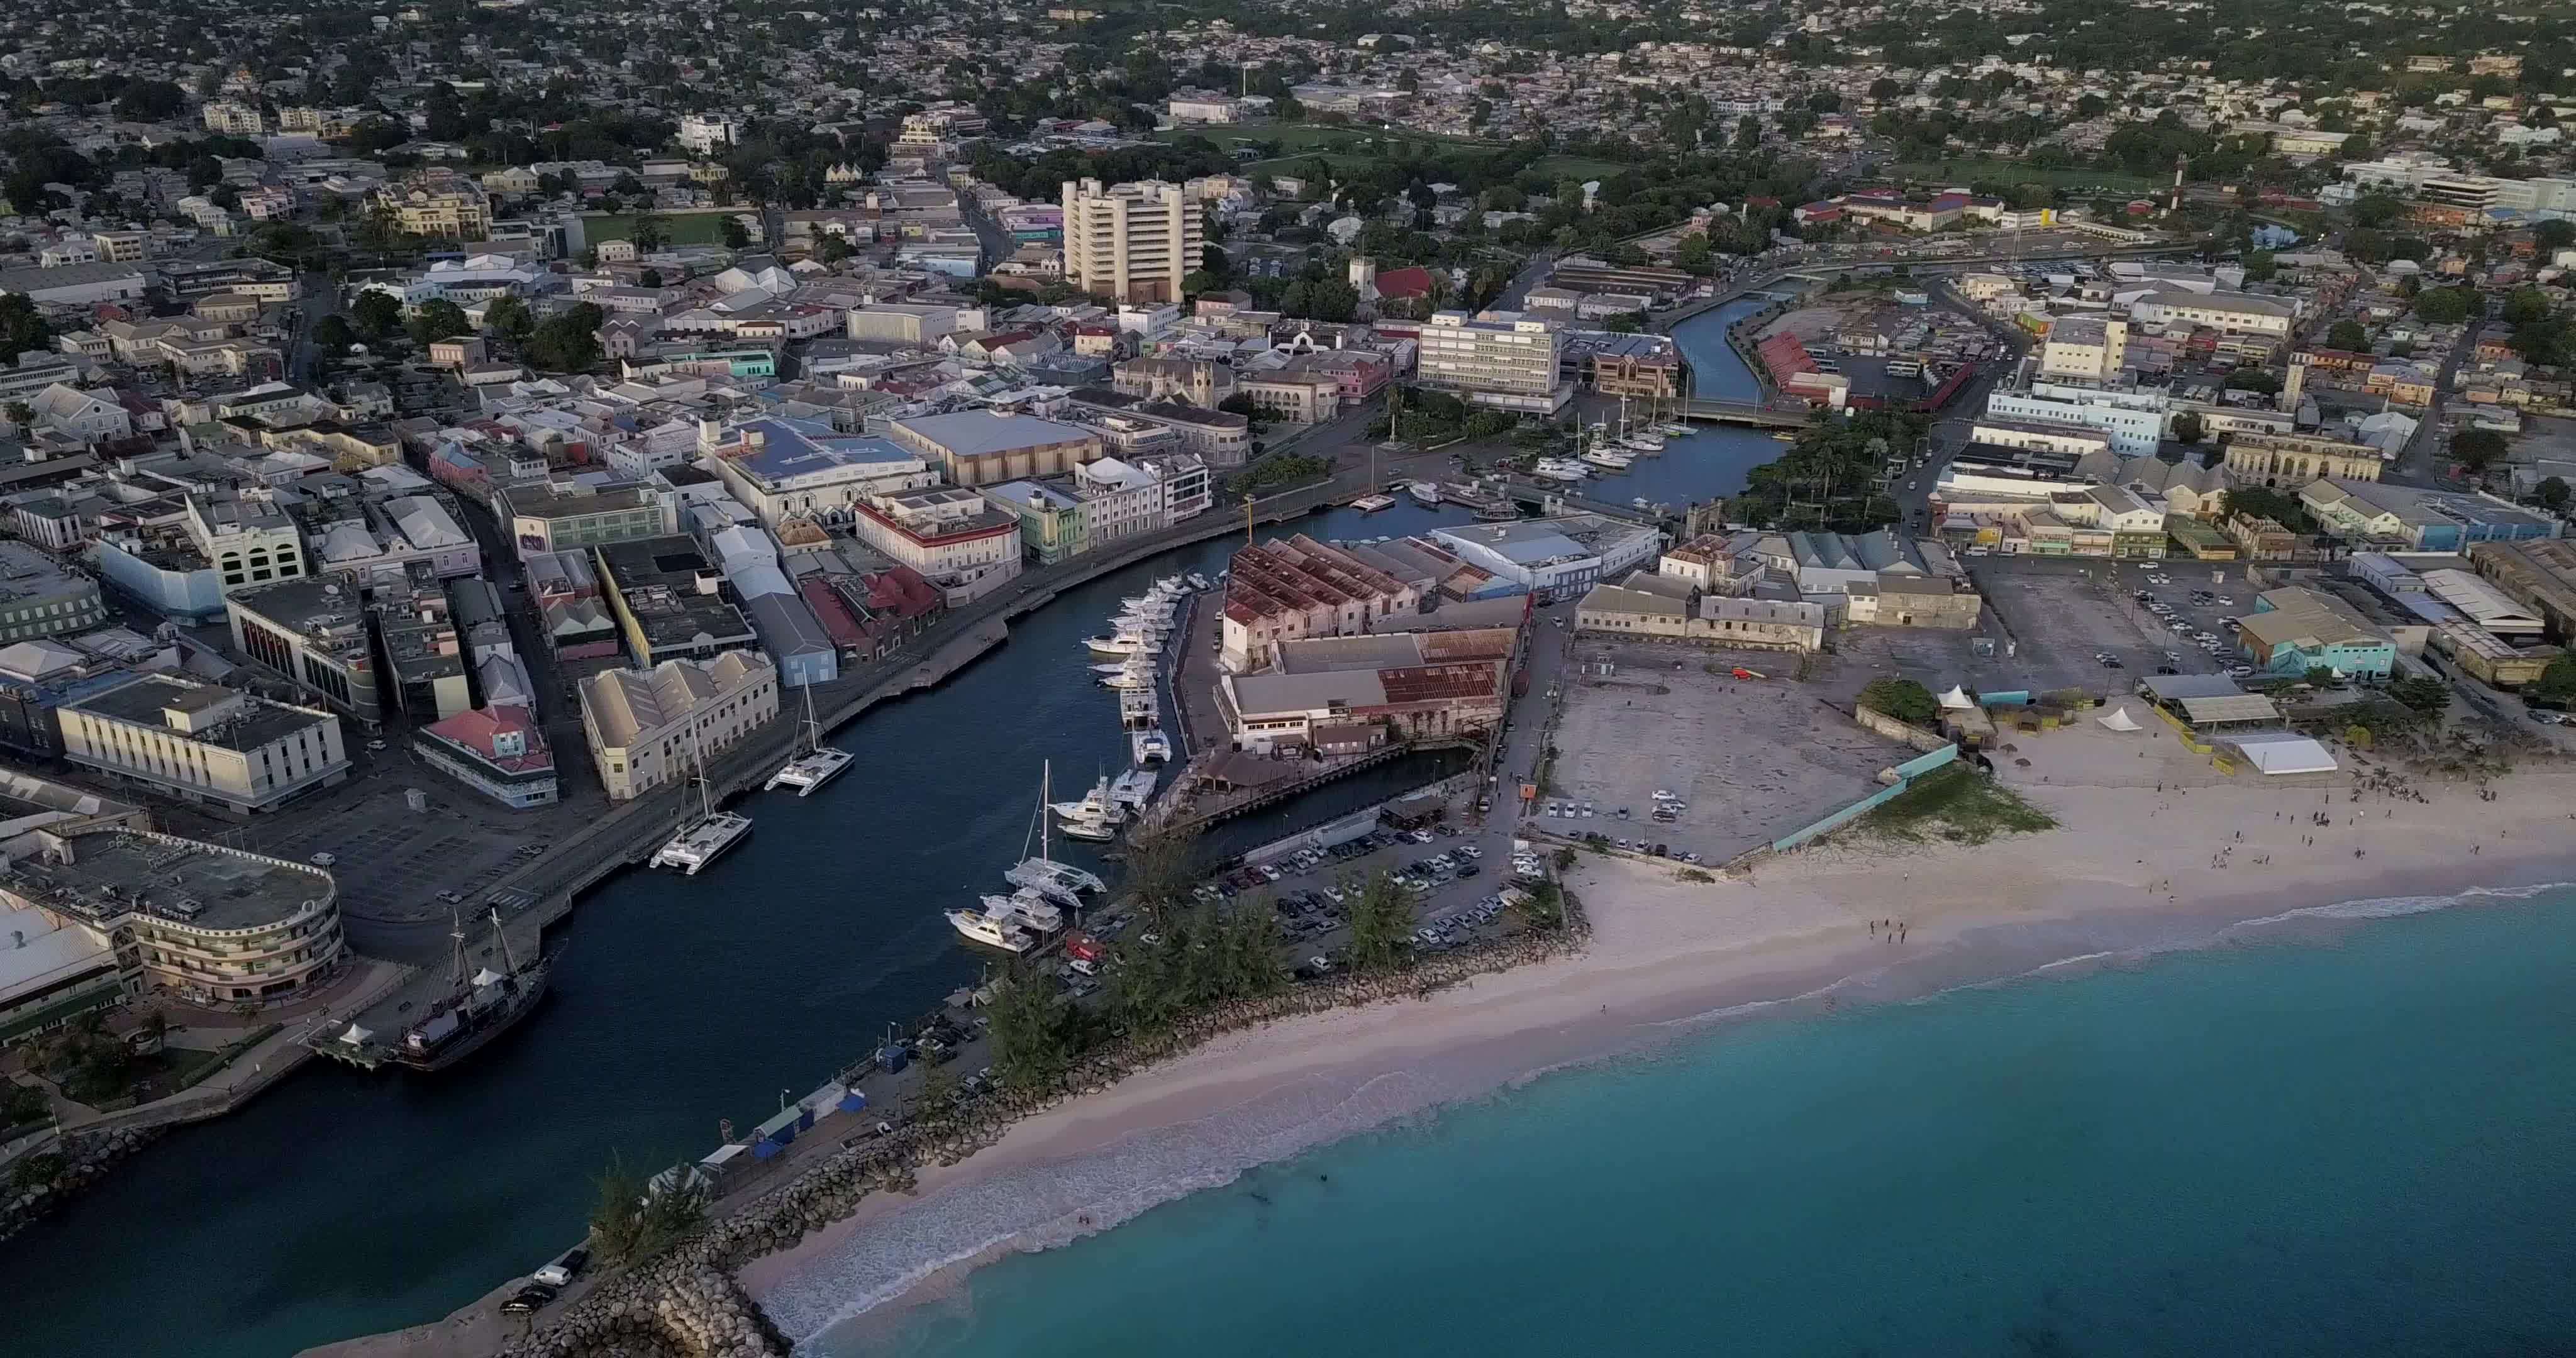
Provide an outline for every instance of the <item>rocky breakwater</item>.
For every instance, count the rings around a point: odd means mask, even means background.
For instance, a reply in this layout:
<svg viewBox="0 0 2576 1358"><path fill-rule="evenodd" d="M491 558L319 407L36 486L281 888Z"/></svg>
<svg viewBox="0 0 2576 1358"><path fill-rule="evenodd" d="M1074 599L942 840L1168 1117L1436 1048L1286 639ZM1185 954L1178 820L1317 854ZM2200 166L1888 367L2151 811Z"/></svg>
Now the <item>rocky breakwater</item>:
<svg viewBox="0 0 2576 1358"><path fill-rule="evenodd" d="M87 1134L72 1133L51 1147L35 1149L0 1167L0 1240L5 1240L103 1178L113 1165L159 1137L164 1129L148 1127Z"/></svg>
<svg viewBox="0 0 2576 1358"><path fill-rule="evenodd" d="M1099 1089L1229 1032L1306 1014L1421 997L1473 979L1579 950L1589 926L1569 893L1563 927L1433 956L1400 973L1343 976L1201 1011L1158 1033L1133 1037L1084 1056L1051 1089L1004 1090L915 1121L886 1137L837 1153L742 1208L710 1222L656 1258L602 1282L550 1326L501 1348L495 1358L782 1358L792 1347L735 1283L733 1273L755 1260L795 1246L808 1234L846 1218L874 1191L911 1191L919 1166L958 1163L1000 1139L1014 1122Z"/></svg>

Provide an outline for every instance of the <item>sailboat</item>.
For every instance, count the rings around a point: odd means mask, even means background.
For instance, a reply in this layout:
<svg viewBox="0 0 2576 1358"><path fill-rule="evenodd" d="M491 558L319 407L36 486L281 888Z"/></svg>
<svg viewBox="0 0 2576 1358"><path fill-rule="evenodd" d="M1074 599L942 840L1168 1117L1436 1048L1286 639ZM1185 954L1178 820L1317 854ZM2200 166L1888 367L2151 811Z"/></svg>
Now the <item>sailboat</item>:
<svg viewBox="0 0 2576 1358"><path fill-rule="evenodd" d="M820 729L813 710L812 687L810 683L803 686L806 709L807 752L794 758L771 775L764 785L764 790L773 790L783 785L794 787L800 796L806 796L845 770L855 758L848 751L820 745Z"/></svg>
<svg viewBox="0 0 2576 1358"><path fill-rule="evenodd" d="M1051 785L1051 765L1050 761L1042 766L1041 794L1032 829L1037 841L1038 855L1026 857L1005 873L1006 880L1017 886L1036 890L1062 903L1079 906L1082 893L1105 891L1105 883L1096 875L1052 859L1049 838L1048 799ZM1024 855L1029 846L1024 839Z"/></svg>
<svg viewBox="0 0 2576 1358"><path fill-rule="evenodd" d="M653 855L649 866L678 868L688 875L695 875L749 834L752 822L749 817L731 812L718 813L712 808L711 789L704 772L702 757L693 727L691 743L692 759L702 799L702 816L681 829Z"/></svg>
<svg viewBox="0 0 2576 1358"><path fill-rule="evenodd" d="M527 963L517 962L501 925L498 909L489 910L493 941L502 958L500 971L487 965L468 972L467 936L459 918L451 917L451 936L455 943L450 988L390 1044L353 1021L341 1025L333 1038L309 1042L313 1049L371 1070L386 1062L422 1072L436 1072L454 1065L524 1018L545 994L554 957L541 951Z"/></svg>
<svg viewBox="0 0 2576 1358"><path fill-rule="evenodd" d="M1642 453L1654 454L1662 452L1665 446L1665 441L1662 435L1641 424L1632 428L1629 423L1627 405L1623 398L1620 415L1621 434L1617 441L1619 446Z"/></svg>

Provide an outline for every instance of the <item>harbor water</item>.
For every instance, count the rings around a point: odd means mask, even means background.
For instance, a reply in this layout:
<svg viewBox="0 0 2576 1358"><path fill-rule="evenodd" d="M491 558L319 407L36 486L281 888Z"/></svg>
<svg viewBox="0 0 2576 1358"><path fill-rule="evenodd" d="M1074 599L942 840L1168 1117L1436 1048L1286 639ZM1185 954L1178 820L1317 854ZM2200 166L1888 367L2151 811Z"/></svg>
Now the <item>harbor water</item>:
<svg viewBox="0 0 2576 1358"><path fill-rule="evenodd" d="M2312 1355L2557 1352L2576 1326L2576 989L2576 892L2559 887L2529 900L2371 903L2357 915L2435 906L2429 913L2339 925L2328 911L2234 932L2225 946L2155 957L2074 980L2024 979L1803 1019L1757 1020L1694 1035L1656 1056L1575 1070L1265 1166L1059 1249L989 1263L949 1293L892 1316L842 1321L799 1344L805 1358L990 1358L1034 1354L1136 1357L1297 1349L1351 1355L1765 1354Z"/></svg>
<svg viewBox="0 0 2576 1358"><path fill-rule="evenodd" d="M432 1320L545 1261L581 1235L596 1175L614 1152L647 1167L699 1156L717 1144L719 1118L747 1128L866 1052L887 1022L917 1016L978 975L984 959L960 942L940 913L994 888L1025 842L1041 761L1051 759L1059 788L1128 761L1111 694L1095 685L1080 641L1158 574L1220 571L1238 538L1180 551L1082 587L1013 626L1010 642L937 689L879 707L832 737L859 762L812 798L756 793L736 804L756 818L753 836L698 878L630 871L584 897L568 924L550 995L529 1021L458 1069L426 1079L310 1067L231 1117L176 1131L67 1208L0 1247L15 1295L44 1299L0 1325L0 1355L111 1356L185 1351L195 1358L276 1358L306 1345ZM1593 487L1603 498L1687 502L1733 491L1781 446L1754 430L1707 429ZM1390 765L1225 830L1249 843L1393 792L1406 774ZM1336 538L1396 536L1469 518L1404 502L1374 516L1343 509L1267 530ZM1697 350L1732 308L1689 322L1682 343Z"/></svg>

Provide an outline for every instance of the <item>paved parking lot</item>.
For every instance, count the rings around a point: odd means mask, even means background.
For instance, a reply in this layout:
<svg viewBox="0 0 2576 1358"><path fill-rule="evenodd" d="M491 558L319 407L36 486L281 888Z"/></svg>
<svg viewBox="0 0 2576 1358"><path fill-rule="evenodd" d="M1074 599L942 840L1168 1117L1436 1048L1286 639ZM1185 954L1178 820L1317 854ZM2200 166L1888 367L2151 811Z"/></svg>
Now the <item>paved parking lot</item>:
<svg viewBox="0 0 2576 1358"><path fill-rule="evenodd" d="M2187 638L2170 633L2164 622L2140 606L2132 592L2148 588L2169 604L2189 610L2196 626L2227 637L2218 622L2232 613L2224 605L2192 606L2186 596L2193 587L2209 587L2237 600L2238 612L2251 610L2241 579L2232 587L2207 585L2211 567L2197 563L2119 563L2098 559L1992 557L1971 561L1971 576L2014 643L2003 667L2033 691L2069 688L2125 690L2166 664L2186 673L2211 673L2234 660L2213 658ZM2104 665L2102 655L2119 661L2117 669ZM2159 586L2148 583L2159 576L2171 583Z"/></svg>
<svg viewBox="0 0 2576 1358"><path fill-rule="evenodd" d="M1462 817L1463 807L1453 807L1449 823L1424 831L1428 841L1386 828L1339 850L1264 859L1262 866L1277 874L1275 879L1253 867L1223 877L1219 896L1227 900L1271 899L1301 957L1329 952L1348 943L1348 910L1361 884L1381 869L1414 883L1417 919L1437 935L1424 946L1441 947L1508 928L1513 921L1494 898L1514 879L1510 829L1500 817L1479 826Z"/></svg>
<svg viewBox="0 0 2576 1358"><path fill-rule="evenodd" d="M2244 664L2234 625L2236 619L2252 611L2257 588L2245 580L2240 566L2174 561L2152 569L2123 569L2120 574L2119 602L2131 619L2159 641L2161 650L2179 658L2167 660L2185 673L2204 673ZM2219 639L2215 649L2200 643L2202 635Z"/></svg>
<svg viewBox="0 0 2576 1358"><path fill-rule="evenodd" d="M1581 674L1568 667L1570 691L1555 743L1559 752L1534 825L1554 833L1640 840L1719 863L1813 820L1873 789L1874 773L1905 756L1901 748L1860 728L1825 700L1837 686L1804 684L1788 678L1798 658L1778 653L1728 652L1586 638L1577 641L1575 659L1589 668ZM1678 794L1686 807L1670 823L1652 820L1657 790ZM1569 804L1579 813L1571 820L1544 814L1548 803ZM1766 678L1736 679L1730 670L1739 664ZM1595 814L1578 815L1587 801Z"/></svg>

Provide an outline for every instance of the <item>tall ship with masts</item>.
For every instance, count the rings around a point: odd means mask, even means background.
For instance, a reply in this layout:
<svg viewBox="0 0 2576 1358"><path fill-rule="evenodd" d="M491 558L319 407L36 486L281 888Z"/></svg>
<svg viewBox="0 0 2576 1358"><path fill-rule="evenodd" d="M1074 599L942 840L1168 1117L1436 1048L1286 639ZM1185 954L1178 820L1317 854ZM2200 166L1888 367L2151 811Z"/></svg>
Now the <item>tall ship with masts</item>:
<svg viewBox="0 0 2576 1358"><path fill-rule="evenodd" d="M497 908L489 912L493 942L501 964L499 970L487 964L468 972L467 935L459 919L451 924L454 949L450 989L394 1040L387 1042L352 1020L328 1038L315 1038L310 1045L316 1050L367 1069L392 1064L428 1073L447 1069L485 1045L531 1012L547 989L553 958L542 951L523 965L512 954Z"/></svg>

